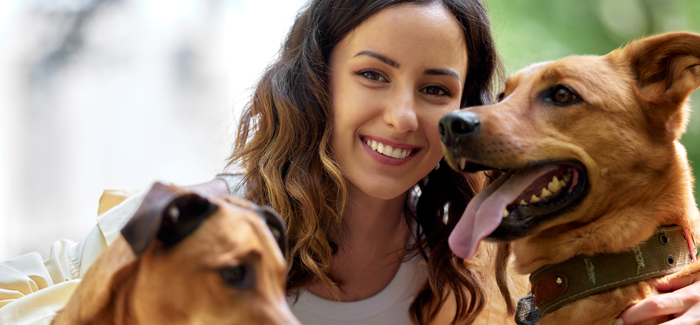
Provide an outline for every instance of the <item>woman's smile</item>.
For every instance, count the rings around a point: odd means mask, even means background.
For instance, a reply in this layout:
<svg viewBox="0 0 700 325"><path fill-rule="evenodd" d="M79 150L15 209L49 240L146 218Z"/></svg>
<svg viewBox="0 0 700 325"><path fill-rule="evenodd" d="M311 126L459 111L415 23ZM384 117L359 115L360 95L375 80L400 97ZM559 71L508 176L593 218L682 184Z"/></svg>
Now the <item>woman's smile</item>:
<svg viewBox="0 0 700 325"><path fill-rule="evenodd" d="M399 143L377 137L369 136L362 136L360 137L365 149L370 156L372 158L379 163L392 166L400 166L410 161L420 149L420 147L406 144Z"/></svg>

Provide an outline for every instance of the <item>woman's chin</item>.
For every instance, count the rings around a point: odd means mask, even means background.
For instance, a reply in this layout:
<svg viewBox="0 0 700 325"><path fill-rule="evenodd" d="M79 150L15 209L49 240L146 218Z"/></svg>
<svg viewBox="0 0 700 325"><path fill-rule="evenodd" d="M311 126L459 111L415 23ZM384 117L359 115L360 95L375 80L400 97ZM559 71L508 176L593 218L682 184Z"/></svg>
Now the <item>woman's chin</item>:
<svg viewBox="0 0 700 325"><path fill-rule="evenodd" d="M351 199L358 198L362 196L386 201L393 200L398 198L405 199L405 195L407 192L415 183L410 183L402 184L405 182L400 182L396 180L383 180L376 179L366 182L359 182L359 186L349 180L349 194Z"/></svg>

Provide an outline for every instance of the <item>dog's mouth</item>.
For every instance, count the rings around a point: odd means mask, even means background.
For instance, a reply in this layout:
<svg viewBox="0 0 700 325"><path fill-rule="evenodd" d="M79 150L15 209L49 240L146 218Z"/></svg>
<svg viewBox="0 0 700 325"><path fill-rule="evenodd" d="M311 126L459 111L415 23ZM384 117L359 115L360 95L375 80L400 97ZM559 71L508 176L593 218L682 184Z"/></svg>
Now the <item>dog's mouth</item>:
<svg viewBox="0 0 700 325"><path fill-rule="evenodd" d="M470 201L464 213L449 238L449 245L457 255L464 258L472 257L482 238L499 241L507 241L528 235L535 231L541 223L560 215L578 203L586 194L588 185L586 169L580 162L542 162L521 168L508 170ZM487 166L471 163L464 158L458 158L453 165L466 172L492 169Z"/></svg>

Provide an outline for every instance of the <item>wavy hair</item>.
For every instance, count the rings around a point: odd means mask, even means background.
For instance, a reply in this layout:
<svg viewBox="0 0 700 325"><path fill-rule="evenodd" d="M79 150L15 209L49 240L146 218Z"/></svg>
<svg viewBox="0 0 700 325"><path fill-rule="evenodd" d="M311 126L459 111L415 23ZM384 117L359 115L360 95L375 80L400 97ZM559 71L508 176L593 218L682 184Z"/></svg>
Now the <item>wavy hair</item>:
<svg viewBox="0 0 700 325"><path fill-rule="evenodd" d="M462 107L490 103L494 92L492 87L502 76L502 67L491 36L489 20L482 4L477 0L311 0L299 13L280 51L278 59L263 74L248 105L242 113L233 152L227 164L242 166L247 190L246 198L256 203L269 205L281 214L288 226L287 230L290 243L290 258L287 291L292 294L317 279L335 291L330 270L331 260L338 248L332 240L343 227L342 216L348 195L347 183L332 153L330 139L333 122L329 84L328 60L332 49L342 38L368 18L386 7L403 3L429 3L438 1L448 9L463 28L468 56L468 70L461 102ZM412 192L420 194L407 201L407 215L417 223L416 243L409 248L412 256L419 254L428 262L428 280L411 305L410 316L416 323L427 323L435 316L451 293L457 301L454 322L472 321L483 307L485 297L478 272L470 271L449 249L446 240L469 200L486 183L483 175L464 176L450 170L443 161L444 167L430 173Z"/></svg>

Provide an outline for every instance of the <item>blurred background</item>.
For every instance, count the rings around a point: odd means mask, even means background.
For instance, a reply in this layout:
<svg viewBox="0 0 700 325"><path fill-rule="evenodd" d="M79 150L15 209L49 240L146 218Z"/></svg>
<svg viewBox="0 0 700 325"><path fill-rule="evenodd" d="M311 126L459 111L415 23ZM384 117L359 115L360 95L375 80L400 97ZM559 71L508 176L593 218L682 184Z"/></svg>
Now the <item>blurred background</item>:
<svg viewBox="0 0 700 325"><path fill-rule="evenodd" d="M37 250L46 258L51 242L64 238L79 240L95 225L97 204L103 189L143 188L155 180L184 185L205 181L224 168L234 139L237 116L250 97L253 86L266 66L272 61L303 0L0 0L0 261ZM492 19L494 35L509 74L532 63L575 54L604 54L638 37L674 30L700 31L700 0L486 0ZM700 157L700 119L695 112L683 141L696 170ZM700 108L700 91L691 100Z"/></svg>

